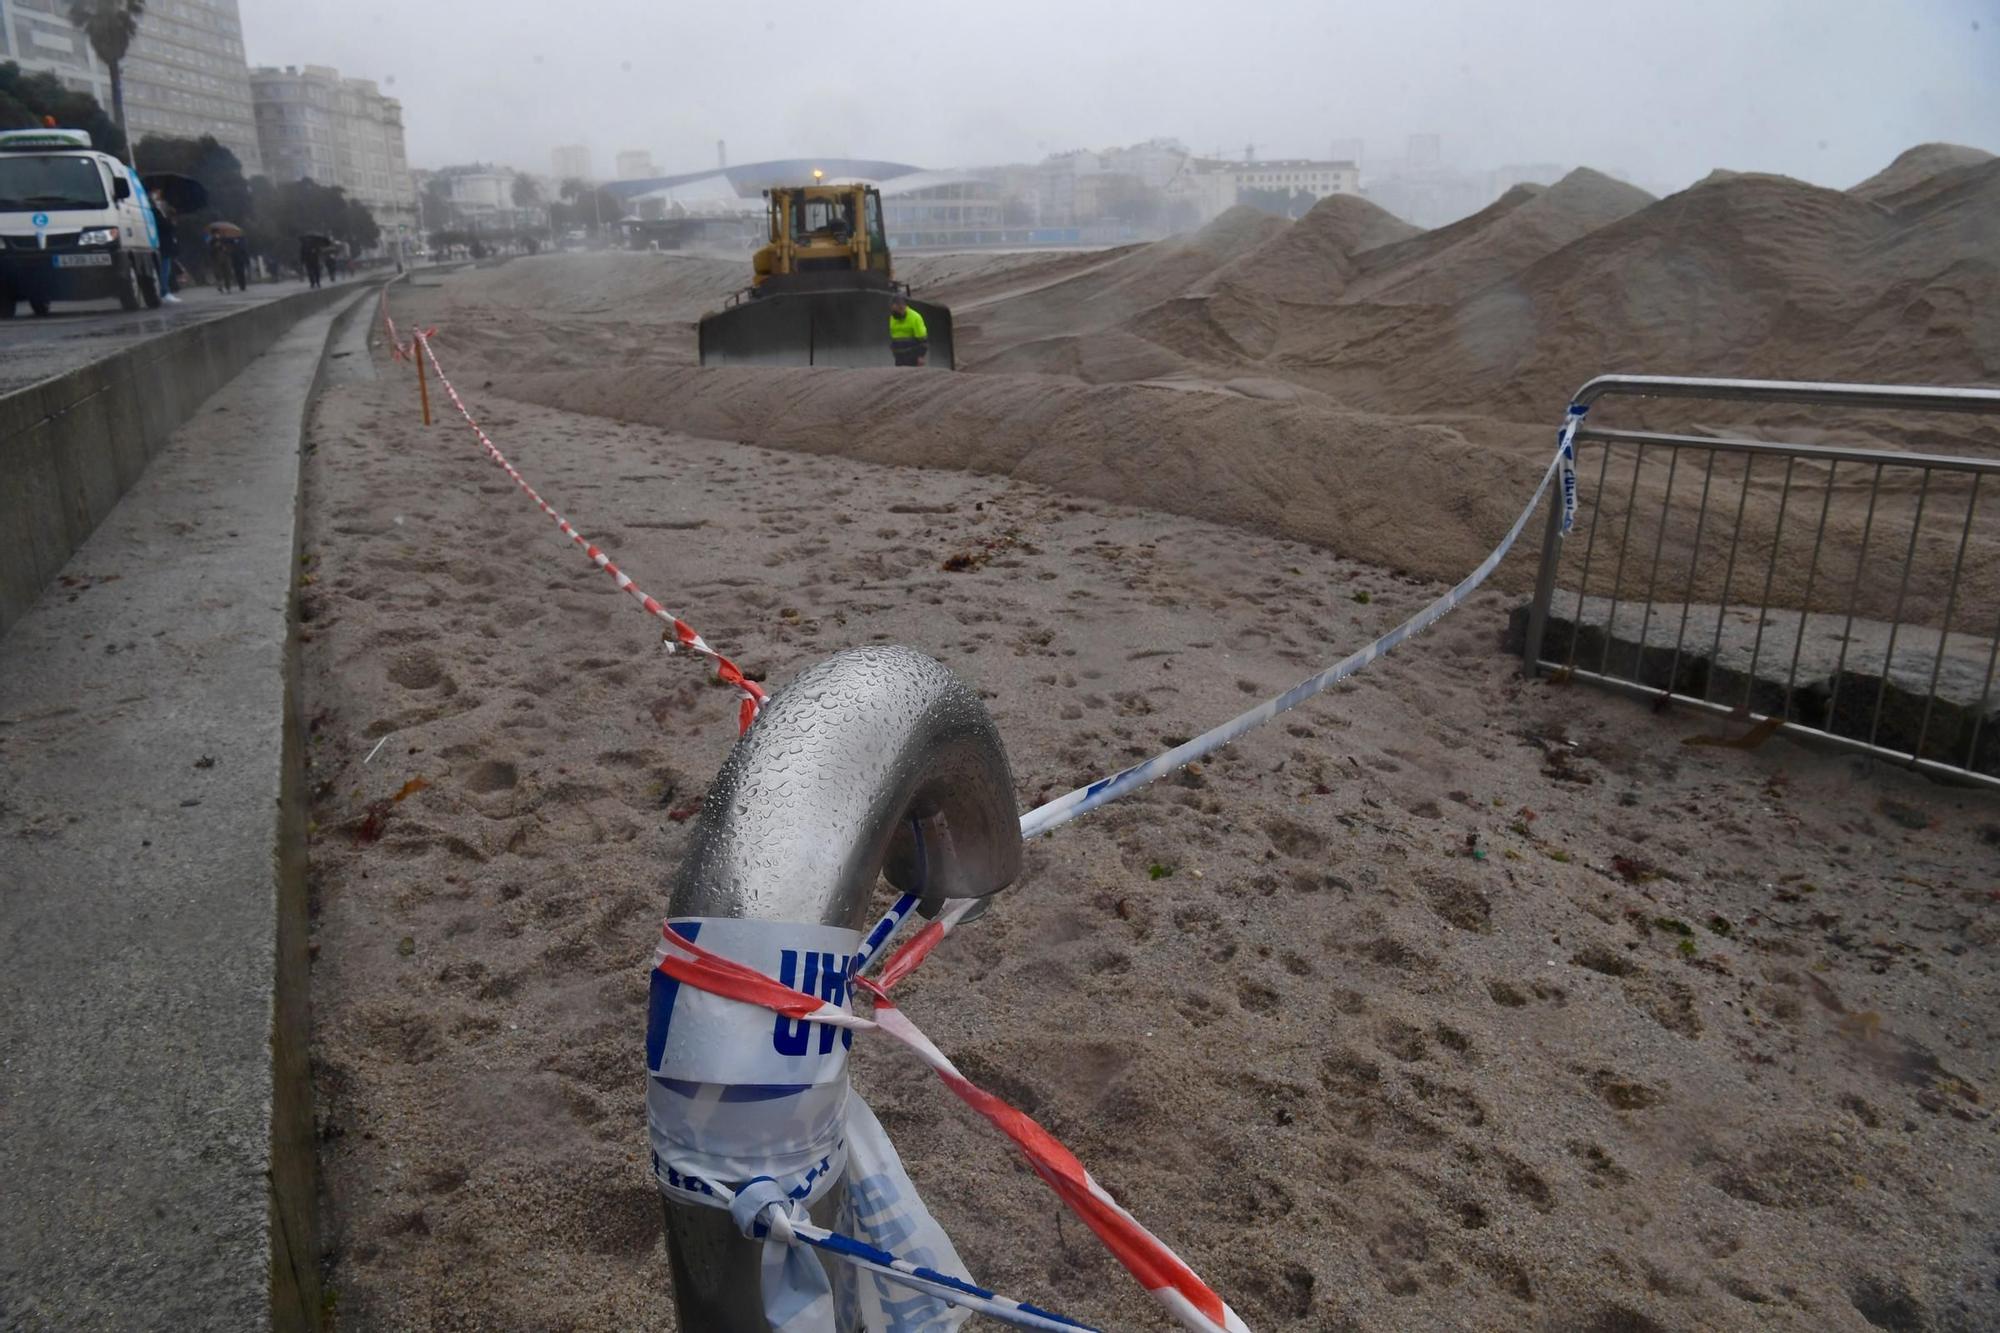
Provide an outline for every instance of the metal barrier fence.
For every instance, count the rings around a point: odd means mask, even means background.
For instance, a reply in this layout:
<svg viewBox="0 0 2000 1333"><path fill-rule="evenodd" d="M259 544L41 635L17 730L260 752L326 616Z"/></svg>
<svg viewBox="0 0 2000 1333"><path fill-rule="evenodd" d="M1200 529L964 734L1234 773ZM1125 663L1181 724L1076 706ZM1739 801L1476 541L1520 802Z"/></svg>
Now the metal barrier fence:
<svg viewBox="0 0 2000 1333"><path fill-rule="evenodd" d="M1529 677L1545 672L1738 718L1954 778L2000 787L2000 701L1994 695L2000 633L2000 460L1585 426L1574 433L1582 505L1570 536L1560 538L1561 505L1551 505L1533 602L1516 612L1515 630ZM1615 375L1592 379L1574 399L1584 409L1607 396L1671 397L1883 411L2000 413L2000 390Z"/></svg>

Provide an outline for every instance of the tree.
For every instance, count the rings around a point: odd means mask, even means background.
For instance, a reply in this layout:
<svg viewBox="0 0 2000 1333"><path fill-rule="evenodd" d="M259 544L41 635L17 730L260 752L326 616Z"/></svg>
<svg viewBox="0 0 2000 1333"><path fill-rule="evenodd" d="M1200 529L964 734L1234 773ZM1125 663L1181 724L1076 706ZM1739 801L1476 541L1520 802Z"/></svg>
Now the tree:
<svg viewBox="0 0 2000 1333"><path fill-rule="evenodd" d="M253 205L249 183L235 154L211 135L190 139L148 135L137 143L134 155L141 176L156 172L170 172L196 180L208 191L208 207L187 216L200 225L221 219L241 225L252 215Z"/></svg>
<svg viewBox="0 0 2000 1333"><path fill-rule="evenodd" d="M54 118L59 126L88 131L95 149L123 158L127 150L126 137L91 94L73 91L50 73L25 73L16 62L0 62L0 129L41 127L45 116Z"/></svg>
<svg viewBox="0 0 2000 1333"><path fill-rule="evenodd" d="M108 68L113 104L113 116L121 137L127 134L123 100L122 67L145 7L146 0L71 0L69 15L71 23L87 35L93 50Z"/></svg>
<svg viewBox="0 0 2000 1333"><path fill-rule="evenodd" d="M425 229L441 229L453 222L453 210L451 204L451 183L448 177L441 176L431 176L426 182L419 201L420 226Z"/></svg>
<svg viewBox="0 0 2000 1333"><path fill-rule="evenodd" d="M252 215L246 229L252 247L276 259L286 260L297 253L302 236L319 235L346 242L355 253L372 247L380 238L380 229L369 210L338 187L323 186L308 178L279 184L259 175L251 181Z"/></svg>
<svg viewBox="0 0 2000 1333"><path fill-rule="evenodd" d="M517 209L528 210L540 207L544 203L541 187L534 178L525 174L518 174L513 179L511 189L511 199Z"/></svg>

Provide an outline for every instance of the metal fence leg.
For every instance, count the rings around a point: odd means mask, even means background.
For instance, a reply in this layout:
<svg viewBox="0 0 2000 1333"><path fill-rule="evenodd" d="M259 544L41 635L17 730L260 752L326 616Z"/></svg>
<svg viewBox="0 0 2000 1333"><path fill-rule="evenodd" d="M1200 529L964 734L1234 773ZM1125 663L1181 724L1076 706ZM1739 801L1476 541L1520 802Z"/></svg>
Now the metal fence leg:
<svg viewBox="0 0 2000 1333"><path fill-rule="evenodd" d="M1561 528L1563 501L1557 490L1552 488L1549 494L1547 519L1543 535L1541 557L1524 645L1522 675L1531 680L1537 675L1556 578L1562 543Z"/></svg>

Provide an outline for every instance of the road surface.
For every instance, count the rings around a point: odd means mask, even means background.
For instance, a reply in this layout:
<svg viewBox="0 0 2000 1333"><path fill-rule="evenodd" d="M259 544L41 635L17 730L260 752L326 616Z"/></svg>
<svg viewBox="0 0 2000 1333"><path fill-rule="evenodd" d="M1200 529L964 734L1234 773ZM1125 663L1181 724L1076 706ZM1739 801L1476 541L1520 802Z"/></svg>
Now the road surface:
<svg viewBox="0 0 2000 1333"><path fill-rule="evenodd" d="M221 293L210 287L183 288L178 305L162 305L159 309L124 312L114 299L55 303L48 316L33 316L24 300L14 320L0 320L0 393L8 392L73 370L156 335L236 310L290 295L307 288L303 280L255 283L248 292Z"/></svg>

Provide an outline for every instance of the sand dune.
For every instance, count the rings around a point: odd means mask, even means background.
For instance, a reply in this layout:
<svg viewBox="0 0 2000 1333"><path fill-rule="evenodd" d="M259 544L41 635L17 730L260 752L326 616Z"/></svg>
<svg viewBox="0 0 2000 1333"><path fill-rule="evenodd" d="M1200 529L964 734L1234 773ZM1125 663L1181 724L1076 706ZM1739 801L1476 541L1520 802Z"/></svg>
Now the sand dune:
<svg viewBox="0 0 2000 1333"><path fill-rule="evenodd" d="M1588 169L1577 169L1549 188L1536 190L1522 199L1515 191L1467 222L1480 221L1442 246L1418 244L1440 233L1428 233L1397 245L1371 251L1359 260L1360 276L1349 284L1346 299L1393 303L1454 304L1607 225L1655 202L1648 193Z"/></svg>
<svg viewBox="0 0 2000 1333"><path fill-rule="evenodd" d="M1781 177L1745 175L1698 185L1604 226L1449 308L1425 308L1386 316L1357 309L1287 321L1271 358L1273 369L1375 410L1474 410L1511 414L1547 410L1589 375L1610 371L1953 383L1990 383L2000 371L2000 163L1968 168L1951 188L1899 212Z"/></svg>
<svg viewBox="0 0 2000 1333"><path fill-rule="evenodd" d="M1864 199L1883 200L1901 193L1942 173L1962 167L1979 165L1993 160L1994 155L1979 149L1954 144L1932 143L1914 147L1901 154L1884 170L1850 188L1849 193Z"/></svg>
<svg viewBox="0 0 2000 1333"><path fill-rule="evenodd" d="M1355 254L1417 236L1419 231L1369 201L1350 195L1333 195L1319 201L1304 217L1216 272L1190 294L1229 290L1256 300L1322 302L1338 299L1355 267Z"/></svg>

